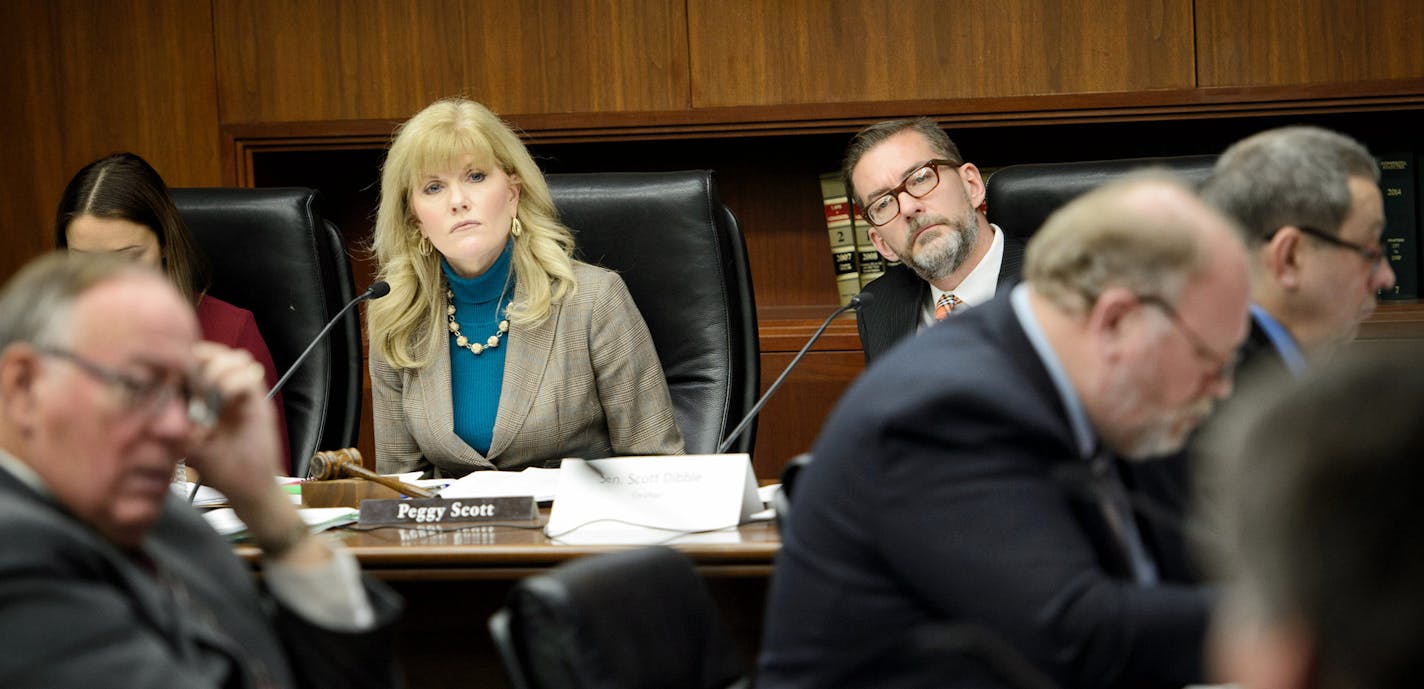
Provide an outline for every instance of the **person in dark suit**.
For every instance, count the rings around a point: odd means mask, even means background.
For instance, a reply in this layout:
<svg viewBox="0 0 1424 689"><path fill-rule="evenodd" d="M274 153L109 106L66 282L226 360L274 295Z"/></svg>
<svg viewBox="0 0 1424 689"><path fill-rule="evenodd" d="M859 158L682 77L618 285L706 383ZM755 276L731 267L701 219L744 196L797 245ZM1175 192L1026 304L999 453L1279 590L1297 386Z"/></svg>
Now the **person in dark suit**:
<svg viewBox="0 0 1424 689"><path fill-rule="evenodd" d="M879 122L858 132L847 147L842 169L847 192L871 227L868 233L878 252L888 261L901 261L864 288L876 298L857 311L858 329L868 364L902 339L950 315L985 302L1017 282L1022 260L1023 244L1006 237L1002 230L989 223L984 213L985 184L976 166L964 161L956 145L932 119L918 118Z"/></svg>
<svg viewBox="0 0 1424 689"><path fill-rule="evenodd" d="M1244 411L1215 427L1202 468L1216 491L1199 508L1199 516L1223 537L1209 559L1224 584L1213 649L1224 679L1247 689L1305 689L1327 687L1374 689L1415 686L1424 670L1420 641L1424 633L1424 517L1424 463L1424 427L1417 421L1424 402L1424 371L1416 352L1401 351L1385 357L1352 353L1314 367L1299 384L1255 391Z"/></svg>
<svg viewBox="0 0 1424 689"><path fill-rule="evenodd" d="M1210 601L1207 590L1161 583L1117 475L1119 457L1134 460L1173 450L1231 387L1229 363L1245 336L1249 269L1238 231L1173 177L1136 177L1100 188L1070 203L1050 218L1026 249L1024 282L997 299L912 339L872 365L844 396L823 429L800 479L771 584L759 676L762 687L945 687L1004 683L967 672L946 670L927 649L951 647L955 631L969 628L1002 640L1062 687L1176 687L1203 680L1201 657Z"/></svg>
<svg viewBox="0 0 1424 689"><path fill-rule="evenodd" d="M1328 360L1355 337L1361 324L1375 309L1377 291L1392 286L1396 278L1380 245L1385 222L1376 161L1362 145L1345 135L1316 127L1294 126L1263 131L1234 144L1219 158L1201 192L1202 198L1242 225L1250 253L1253 275L1250 333L1239 354L1241 389L1278 383L1278 379L1304 376L1312 363ZM1136 490L1162 514L1151 536L1178 579L1202 580L1192 541L1201 537L1171 525L1183 522L1194 498L1194 452L1186 451L1157 462L1133 465L1130 478ZM1230 402L1218 416L1231 417L1235 403Z"/></svg>
<svg viewBox="0 0 1424 689"><path fill-rule="evenodd" d="M265 399L264 369L248 352L201 340L193 307L155 269L109 257L56 253L23 268L0 294L0 540L7 544L0 552L0 687L181 687L190 688L387 687L399 685L392 644L399 602L388 588L363 579L352 554L309 532L287 496L272 480L280 459L272 406ZM178 461L183 458L226 496L262 553L266 594L258 589L248 566L169 485Z"/></svg>
<svg viewBox="0 0 1424 689"><path fill-rule="evenodd" d="M1326 359L1355 338L1361 322L1374 313L1377 292L1393 285L1396 278L1380 245L1385 223L1378 166L1368 150L1348 136L1316 127L1294 126L1264 131L1232 145L1219 159L1202 191L1203 198L1243 225L1253 258L1252 333L1247 351L1253 361L1262 353L1297 377L1304 373L1310 360Z"/></svg>

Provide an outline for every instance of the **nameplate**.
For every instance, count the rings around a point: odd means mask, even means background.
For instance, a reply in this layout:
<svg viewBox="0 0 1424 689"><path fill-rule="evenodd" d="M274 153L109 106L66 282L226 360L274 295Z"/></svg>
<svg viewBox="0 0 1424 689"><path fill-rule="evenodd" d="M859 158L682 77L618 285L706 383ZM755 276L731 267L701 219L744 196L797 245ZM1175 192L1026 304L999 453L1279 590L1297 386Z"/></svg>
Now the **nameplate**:
<svg viewBox="0 0 1424 689"><path fill-rule="evenodd" d="M537 508L532 496L511 497L404 499L369 499L361 502L358 524L362 526L435 525L503 521L531 521L537 517Z"/></svg>
<svg viewBox="0 0 1424 689"><path fill-rule="evenodd" d="M623 457L595 460L565 459L562 463L559 489L545 533L555 539L586 538L613 539L587 542L624 542L620 531L641 530L664 539L682 534L732 529L762 508L748 454L640 457Z"/></svg>

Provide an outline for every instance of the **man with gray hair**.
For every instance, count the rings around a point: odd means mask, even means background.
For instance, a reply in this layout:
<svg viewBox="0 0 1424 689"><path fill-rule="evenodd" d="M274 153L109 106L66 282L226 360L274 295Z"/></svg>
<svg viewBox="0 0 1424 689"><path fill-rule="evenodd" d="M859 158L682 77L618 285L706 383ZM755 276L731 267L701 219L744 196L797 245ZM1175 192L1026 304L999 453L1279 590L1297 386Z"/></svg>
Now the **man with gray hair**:
<svg viewBox="0 0 1424 689"><path fill-rule="evenodd" d="M1177 687L1202 680L1201 656L1210 597L1199 588L1162 584L1118 476L1117 458L1142 459L1175 449L1232 387L1230 361L1245 336L1249 271L1239 231L1172 176L1134 176L1088 193L1053 215L1026 248L1025 282L1004 296L915 338L874 364L843 397L827 423L799 480L770 590L759 687L938 687L974 685L973 672L948 673L916 649L955 647L952 631L973 628L977 637L998 637L1062 687Z"/></svg>
<svg viewBox="0 0 1424 689"><path fill-rule="evenodd" d="M1020 242L1008 239L998 227L989 223L982 209L986 187L976 165L964 161L956 145L932 119L922 118L883 121L860 130L849 144L841 168L848 195L861 211L859 222L869 222L869 239L887 261L901 261L864 288L876 298L857 311L858 326L867 364L907 336L950 315L989 301L1000 289L1012 286L1018 279L1023 250Z"/></svg>
<svg viewBox="0 0 1424 689"><path fill-rule="evenodd" d="M1251 333L1243 350L1244 365L1283 369L1297 377L1304 373L1310 360L1329 356L1356 336L1360 323L1374 311L1377 291L1394 285L1395 277L1379 244L1385 222L1376 161L1364 147L1349 137L1317 127L1297 126L1264 131L1234 144L1221 156L1202 192L1203 198L1243 225L1252 257L1253 276Z"/></svg>
<svg viewBox="0 0 1424 689"><path fill-rule="evenodd" d="M398 684L392 646L399 601L383 586L363 581L353 555L309 532L286 495L274 482L280 451L273 408L265 399L264 370L247 352L201 341L194 311L162 275L146 267L105 256L52 254L26 266L0 292L0 543L0 640L0 687L384 687ZM262 552L266 594L259 592L249 568L169 485L180 457L224 494Z"/></svg>
<svg viewBox="0 0 1424 689"><path fill-rule="evenodd" d="M1395 277L1379 245L1385 222L1376 161L1363 146L1349 137L1317 127L1295 126L1266 130L1235 143L1222 154L1202 190L1203 199L1239 222L1245 233L1253 273L1250 332L1239 356L1243 387L1306 374L1309 362L1327 359L1356 336L1360 323L1374 311L1377 291L1393 285ZM1186 452L1132 468L1130 479L1138 493L1155 505L1164 522L1182 522L1195 493L1192 455ZM1201 578L1189 539L1200 535L1174 529L1157 529L1150 535L1174 574L1187 579Z"/></svg>

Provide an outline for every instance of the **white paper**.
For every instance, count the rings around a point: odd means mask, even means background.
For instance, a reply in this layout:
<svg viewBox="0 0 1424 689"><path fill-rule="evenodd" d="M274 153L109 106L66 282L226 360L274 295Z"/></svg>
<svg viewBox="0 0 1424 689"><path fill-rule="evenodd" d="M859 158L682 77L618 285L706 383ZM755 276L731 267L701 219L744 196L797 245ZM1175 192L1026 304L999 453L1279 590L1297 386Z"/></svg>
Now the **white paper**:
<svg viewBox="0 0 1424 689"><path fill-rule="evenodd" d="M740 533L735 526L708 532L689 533L618 524L605 528L600 524L594 523L576 529L561 536L549 535L552 542L567 545L664 545L718 543L737 543L741 541Z"/></svg>
<svg viewBox="0 0 1424 689"><path fill-rule="evenodd" d="M543 502L554 500L558 489L561 469L530 468L518 472L506 471L479 471L473 472L455 481L440 491L440 498L479 498L533 496L536 501Z"/></svg>
<svg viewBox="0 0 1424 689"><path fill-rule="evenodd" d="M339 526L356 522L359 516L358 509L346 507L332 507L330 508L310 508L298 510L298 514L311 530L315 533ZM232 537L243 535L247 527L237 516L232 508L222 508L205 512L203 515L211 527L221 535Z"/></svg>
<svg viewBox="0 0 1424 689"><path fill-rule="evenodd" d="M197 507L203 507L217 505L223 505L227 503L225 495L210 486L200 485L197 494L191 504ZM192 491L194 483L182 481L173 483L169 486L173 492L186 500Z"/></svg>
<svg viewBox="0 0 1424 689"><path fill-rule="evenodd" d="M227 505L227 498L219 491L207 485L200 485L198 491L191 504L196 507L210 507ZM176 481L169 486L173 492L186 500L193 489L193 483L185 481ZM273 478L279 486L299 485L302 479L278 475ZM288 494L293 503L298 506L302 505L300 491Z"/></svg>
<svg viewBox="0 0 1424 689"><path fill-rule="evenodd" d="M744 454L640 457L623 457L595 460L564 459L558 493L545 534L567 543L592 543L659 542L673 539L681 533L698 534L729 528L735 542L735 527L762 509L748 455Z"/></svg>

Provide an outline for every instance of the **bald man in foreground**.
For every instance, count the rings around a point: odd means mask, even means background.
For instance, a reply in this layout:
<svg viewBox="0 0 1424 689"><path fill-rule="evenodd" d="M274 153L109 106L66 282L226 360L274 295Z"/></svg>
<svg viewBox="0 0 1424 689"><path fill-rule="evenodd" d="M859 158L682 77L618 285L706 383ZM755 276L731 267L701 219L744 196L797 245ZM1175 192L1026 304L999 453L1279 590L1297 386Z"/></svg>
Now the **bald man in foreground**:
<svg viewBox="0 0 1424 689"><path fill-rule="evenodd" d="M1151 174L1105 186L1070 203L1049 219L1026 248L1024 285L958 318L954 328L934 328L876 362L842 399L814 448L814 458L801 477L772 583L759 679L761 687L933 687L1013 685L1006 675L1027 668L1065 687L1178 687L1203 680L1201 656L1210 600L1206 590L1162 584L1118 476L1118 464L1174 451L1232 386L1230 363L1247 333L1248 261L1238 230L1174 178ZM1007 643L1007 653L991 651L996 641Z"/></svg>

